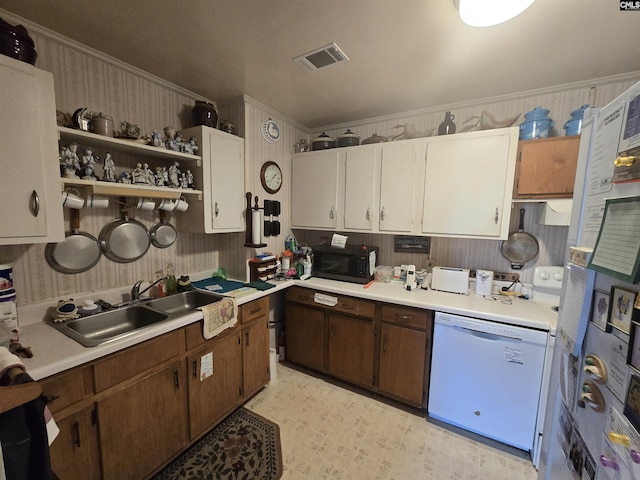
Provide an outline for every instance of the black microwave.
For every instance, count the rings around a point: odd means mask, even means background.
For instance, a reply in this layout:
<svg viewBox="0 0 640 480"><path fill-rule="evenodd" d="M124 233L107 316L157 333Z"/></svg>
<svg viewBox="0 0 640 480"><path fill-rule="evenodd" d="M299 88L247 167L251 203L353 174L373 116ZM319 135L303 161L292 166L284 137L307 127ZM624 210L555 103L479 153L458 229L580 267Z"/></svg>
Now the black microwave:
<svg viewBox="0 0 640 480"><path fill-rule="evenodd" d="M344 248L325 246L314 247L313 250L314 257L313 262L313 276L323 278L365 284L371 280L374 270L377 264L378 247L361 245L359 246L347 246Z"/></svg>

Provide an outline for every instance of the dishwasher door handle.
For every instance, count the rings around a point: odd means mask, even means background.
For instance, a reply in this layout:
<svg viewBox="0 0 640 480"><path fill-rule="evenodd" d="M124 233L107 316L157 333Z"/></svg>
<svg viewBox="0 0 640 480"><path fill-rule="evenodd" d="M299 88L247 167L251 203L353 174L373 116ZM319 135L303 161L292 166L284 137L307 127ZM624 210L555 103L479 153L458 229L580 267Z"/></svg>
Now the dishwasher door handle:
<svg viewBox="0 0 640 480"><path fill-rule="evenodd" d="M518 341L518 342L522 341L520 338L501 335L494 334L477 330L470 329L458 326L453 327L464 332L485 340L497 342L503 340L514 341Z"/></svg>

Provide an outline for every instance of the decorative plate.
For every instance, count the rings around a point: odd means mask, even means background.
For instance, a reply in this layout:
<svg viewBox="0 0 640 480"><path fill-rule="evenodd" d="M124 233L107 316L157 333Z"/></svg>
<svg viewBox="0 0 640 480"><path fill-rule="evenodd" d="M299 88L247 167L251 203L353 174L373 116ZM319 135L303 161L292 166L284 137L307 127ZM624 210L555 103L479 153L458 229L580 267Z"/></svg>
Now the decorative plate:
<svg viewBox="0 0 640 480"><path fill-rule="evenodd" d="M261 132L265 140L269 143L273 143L277 141L280 137L280 130L278 125L275 121L269 118L263 121L261 127Z"/></svg>

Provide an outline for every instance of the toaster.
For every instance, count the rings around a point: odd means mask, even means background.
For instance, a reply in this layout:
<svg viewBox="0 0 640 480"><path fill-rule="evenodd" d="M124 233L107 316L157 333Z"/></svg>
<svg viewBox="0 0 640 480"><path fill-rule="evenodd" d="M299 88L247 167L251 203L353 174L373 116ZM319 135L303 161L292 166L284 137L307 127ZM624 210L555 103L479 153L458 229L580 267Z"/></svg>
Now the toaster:
<svg viewBox="0 0 640 480"><path fill-rule="evenodd" d="M468 294L469 284L469 270L467 269L434 266L432 271L431 288L434 290L462 294Z"/></svg>

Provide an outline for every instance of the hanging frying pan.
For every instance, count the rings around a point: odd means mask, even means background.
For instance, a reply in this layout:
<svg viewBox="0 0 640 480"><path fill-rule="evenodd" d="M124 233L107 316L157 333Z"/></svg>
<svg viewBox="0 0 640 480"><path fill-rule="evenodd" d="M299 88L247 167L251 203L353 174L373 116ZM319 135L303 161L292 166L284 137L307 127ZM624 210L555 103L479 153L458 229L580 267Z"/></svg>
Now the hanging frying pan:
<svg viewBox="0 0 640 480"><path fill-rule="evenodd" d="M121 218L107 224L101 231L99 237L99 243L103 253L108 259L118 263L129 263L138 260L146 253L150 246L150 239L148 230L141 222L128 218L127 211L123 209Z"/></svg>
<svg viewBox="0 0 640 480"><path fill-rule="evenodd" d="M79 209L70 209L70 225L71 231L67 232L65 241L57 243L49 243L45 248L45 258L48 264L55 270L61 273L70 274L80 273L88 270L97 264L100 259L102 253L97 240L93 235L79 230L80 226Z"/></svg>
<svg viewBox="0 0 640 480"><path fill-rule="evenodd" d="M151 243L158 248L168 248L177 240L177 232L174 226L166 221L166 210L159 210L159 214L160 222L152 226L149 232Z"/></svg>
<svg viewBox="0 0 640 480"><path fill-rule="evenodd" d="M519 270L523 268L524 263L530 261L538 254L539 246L536 238L532 235L523 231L524 225L524 218L525 210L523 207L520 211L520 216L518 232L511 234L507 240L501 242L500 249L503 256L510 261L513 269Z"/></svg>

